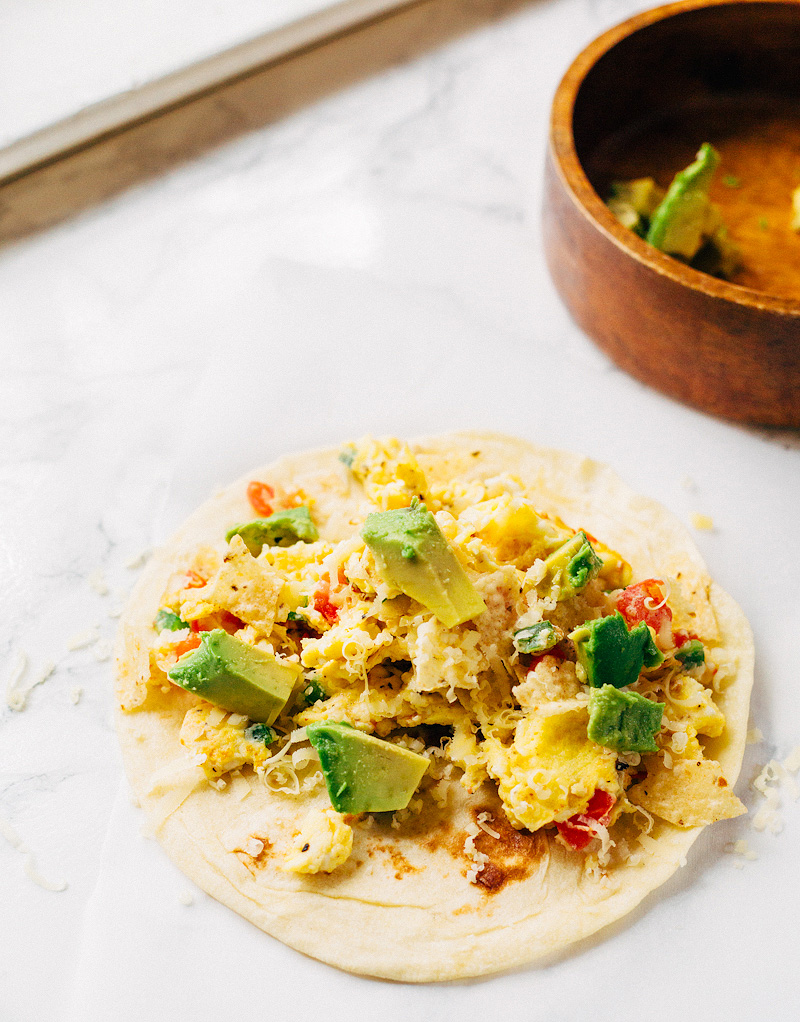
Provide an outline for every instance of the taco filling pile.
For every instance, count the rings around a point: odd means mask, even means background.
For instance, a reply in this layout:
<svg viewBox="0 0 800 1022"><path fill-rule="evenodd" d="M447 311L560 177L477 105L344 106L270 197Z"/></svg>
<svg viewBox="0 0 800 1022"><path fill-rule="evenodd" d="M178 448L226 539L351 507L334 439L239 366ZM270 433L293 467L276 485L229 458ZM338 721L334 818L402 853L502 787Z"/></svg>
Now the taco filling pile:
<svg viewBox="0 0 800 1022"><path fill-rule="evenodd" d="M512 470L486 477L452 472L446 453L417 451L396 439L365 439L344 448L330 468L348 511L338 516L314 493L283 479L260 477L241 483L241 503L251 514L220 526L217 539L191 548L163 586L148 633L136 635L139 678L121 697L124 710L133 713L152 696L180 719L169 739L212 789L230 794L244 779L298 809L289 837L261 829L253 857L270 845L276 870L303 878L353 869L354 835L383 828L425 842L426 807L445 815L458 787L469 795L490 789L496 800L463 835L460 883L491 891L498 874L491 856L491 837L510 831L544 838L587 869L608 873L646 858L654 824L693 829L746 811L705 745L727 733L720 695L733 680L733 666L709 610L696 607L677 572L637 578L623 551L612 549L580 519L567 522L537 506L536 495ZM479 445L459 457L482 457Z"/></svg>

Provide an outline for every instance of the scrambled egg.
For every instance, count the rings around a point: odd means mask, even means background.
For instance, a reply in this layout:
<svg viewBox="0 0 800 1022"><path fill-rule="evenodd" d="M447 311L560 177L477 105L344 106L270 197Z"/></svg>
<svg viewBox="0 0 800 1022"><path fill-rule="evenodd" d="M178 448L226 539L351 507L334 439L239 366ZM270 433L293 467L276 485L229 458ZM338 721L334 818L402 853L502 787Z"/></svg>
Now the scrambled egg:
<svg viewBox="0 0 800 1022"><path fill-rule="evenodd" d="M247 718L234 714L228 714L206 702L201 702L187 711L180 732L181 745L202 757L201 766L209 778L217 778L230 771L249 764L256 768L260 768L271 755L265 743L249 740L245 733Z"/></svg>
<svg viewBox="0 0 800 1022"><path fill-rule="evenodd" d="M353 841L353 830L336 811L313 808L304 818L299 832L294 839L292 852L284 863L284 870L301 874L311 874L321 872L330 873L347 860L352 849Z"/></svg>
<svg viewBox="0 0 800 1022"><path fill-rule="evenodd" d="M571 816L585 812L591 797L599 787L618 799L623 791L615 766L616 754L590 741L587 736L588 712L585 705L573 700L566 703L556 703L523 718L516 728L512 744L508 748L493 738L487 738L489 774L498 781L498 790L509 818L514 825L534 831L547 824L566 820Z"/></svg>
<svg viewBox="0 0 800 1022"><path fill-rule="evenodd" d="M432 750L471 792L488 779L494 781L511 825L532 831L562 823L587 812L593 794L602 790L614 806L613 818L636 805L682 827L705 823L744 811L725 783L719 765L704 759L698 735L720 736L726 719L712 699L710 665L684 672L667 646L663 663L643 673L632 689L665 706L657 753L627 759L587 738L588 691L576 671L574 648L567 639L538 657L519 652L514 643L514 631L547 620L562 634L616 610L615 592L631 582L631 568L620 554L589 537L603 565L579 593L563 600L546 577L545 559L576 533L576 529L538 511L520 481L508 476L464 483L443 470L428 480L419 458L401 441L366 439L344 450L341 460L375 511L406 507L422 497L487 609L474 619L448 629L429 611L382 578L355 522L352 536L337 543L321 541L282 547L265 546L256 558L235 534L222 557L206 550L198 553L197 569L173 581L163 600L187 623L225 627L241 640L299 664L324 695L311 705L291 701L275 725L279 737L270 747L245 736L246 720L200 702L187 711L180 735L181 744L199 756L210 779L250 764L274 790L300 794L310 787L297 781L297 771L318 769L299 728L319 720L342 721L382 738L407 740L407 730L438 725L445 738ZM331 872L348 859L354 832L337 812L314 809L306 816L284 868L297 873ZM151 659L160 684L170 661L169 633L154 635ZM193 633L176 632L175 649Z"/></svg>

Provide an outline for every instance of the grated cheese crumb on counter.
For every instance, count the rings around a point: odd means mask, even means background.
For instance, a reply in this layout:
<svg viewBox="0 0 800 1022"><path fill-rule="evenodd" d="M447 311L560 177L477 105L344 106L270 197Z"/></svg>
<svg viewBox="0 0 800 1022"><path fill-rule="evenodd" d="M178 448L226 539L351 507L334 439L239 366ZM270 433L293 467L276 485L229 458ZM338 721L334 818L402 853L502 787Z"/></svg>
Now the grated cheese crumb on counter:
<svg viewBox="0 0 800 1022"><path fill-rule="evenodd" d="M108 617L114 619L119 618L122 614L127 603L129 594L126 590L119 589L114 592L112 608L108 612Z"/></svg>
<svg viewBox="0 0 800 1022"><path fill-rule="evenodd" d="M15 665L12 669L8 687L6 700L9 707L18 712L23 711L27 704L27 698L31 691L50 677L56 669L56 664L51 661L46 662L35 677L26 685L19 684L25 673L28 663L27 655L20 651Z"/></svg>
<svg viewBox="0 0 800 1022"><path fill-rule="evenodd" d="M183 906L189 907L194 904L194 896L187 888L178 893L178 900Z"/></svg>
<svg viewBox="0 0 800 1022"><path fill-rule="evenodd" d="M682 478L681 483L682 488L688 492L692 492L696 490L696 486L695 482L691 476L687 475Z"/></svg>
<svg viewBox="0 0 800 1022"><path fill-rule="evenodd" d="M9 707L20 712L25 705L26 690L19 684L24 676L28 665L28 657L24 651L18 650L8 678L6 689L6 700Z"/></svg>
<svg viewBox="0 0 800 1022"><path fill-rule="evenodd" d="M88 576L87 581L90 587L100 596L106 596L110 591L103 572L101 569L97 569Z"/></svg>
<svg viewBox="0 0 800 1022"><path fill-rule="evenodd" d="M754 861L758 859L757 853L751 849L747 841L743 839L739 839L732 844L726 847L726 851L732 854L739 855L749 861Z"/></svg>
<svg viewBox="0 0 800 1022"><path fill-rule="evenodd" d="M110 657L113 649L111 643L107 640L100 640L96 645L93 652L94 659L99 662L107 661Z"/></svg>
<svg viewBox="0 0 800 1022"><path fill-rule="evenodd" d="M143 567L150 557L153 551L149 549L145 549L138 554L131 557L124 563L124 567L129 570L137 570Z"/></svg>
<svg viewBox="0 0 800 1022"><path fill-rule="evenodd" d="M71 688L70 693L70 699L73 704L76 705L78 704L82 696L84 691L82 687L76 685Z"/></svg>
<svg viewBox="0 0 800 1022"><path fill-rule="evenodd" d="M763 796L765 801L752 820L752 827L758 831L768 830L773 834L779 834L783 828L783 821L778 811L782 805L779 790L785 791L794 802L800 798L800 786L792 775L800 766L800 748L794 748L783 764L774 758L765 764L752 783L753 789Z"/></svg>
<svg viewBox="0 0 800 1022"><path fill-rule="evenodd" d="M67 650L74 651L89 647L98 641L100 637L98 627L96 626L75 634L67 641Z"/></svg>
<svg viewBox="0 0 800 1022"><path fill-rule="evenodd" d="M746 740L746 744L757 744L764 741L764 737L762 731L757 727L752 727L747 731Z"/></svg>
<svg viewBox="0 0 800 1022"><path fill-rule="evenodd" d="M34 855L18 833L4 817L0 816L0 833L15 850L25 857L24 870L29 879L38 886L51 892L60 893L67 889L67 884L64 880L54 881L48 880L37 870Z"/></svg>
<svg viewBox="0 0 800 1022"><path fill-rule="evenodd" d="M699 531L712 531L714 528L714 520L709 516L695 512L691 516L691 521L694 528Z"/></svg>

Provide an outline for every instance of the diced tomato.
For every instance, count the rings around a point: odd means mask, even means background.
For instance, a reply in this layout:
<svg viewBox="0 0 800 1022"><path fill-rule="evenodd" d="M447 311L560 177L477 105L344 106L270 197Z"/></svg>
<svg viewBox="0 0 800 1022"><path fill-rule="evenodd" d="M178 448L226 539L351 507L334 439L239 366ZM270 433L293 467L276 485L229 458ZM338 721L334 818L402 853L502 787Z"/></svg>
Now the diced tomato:
<svg viewBox="0 0 800 1022"><path fill-rule="evenodd" d="M199 588L205 586L208 581L192 569L186 572L186 582L183 588Z"/></svg>
<svg viewBox="0 0 800 1022"><path fill-rule="evenodd" d="M179 657L188 652L198 647L201 641L199 635L195 634L188 638L177 643L174 647L174 651L177 657Z"/></svg>
<svg viewBox="0 0 800 1022"><path fill-rule="evenodd" d="M194 620L189 624L193 632L204 632L213 630L221 627L231 635L242 628L244 623L239 618L225 610L220 610L202 618Z"/></svg>
<svg viewBox="0 0 800 1022"><path fill-rule="evenodd" d="M687 632L683 630L673 632L673 640L675 648L680 648L687 642L699 638L695 634Z"/></svg>
<svg viewBox="0 0 800 1022"><path fill-rule="evenodd" d="M649 579L630 586L623 590L617 598L617 608L631 628L642 620L654 630L657 636L661 635L662 628L671 626L672 612L664 599L663 581L656 579Z"/></svg>
<svg viewBox="0 0 800 1022"><path fill-rule="evenodd" d="M565 660L565 656L561 652L554 649L550 649L540 654L532 655L528 669L529 672L535 670L536 666L540 663L547 657L551 657L560 662Z"/></svg>
<svg viewBox="0 0 800 1022"><path fill-rule="evenodd" d="M258 514L263 517L268 517L274 512L270 502L274 497L275 493L273 488L267 484L259 481L252 481L248 484L247 491L247 496L251 505Z"/></svg>
<svg viewBox="0 0 800 1022"><path fill-rule="evenodd" d="M580 850L586 847L594 837L594 833L590 828L590 822L594 821L604 826L608 823L616 798L608 792L598 788L592 796L584 813L575 815L563 822L556 824L558 831L570 847L576 850Z"/></svg>
<svg viewBox="0 0 800 1022"><path fill-rule="evenodd" d="M330 602L330 583L326 578L320 581L319 587L315 592L313 596L313 606L328 622L333 623L338 620L338 609L334 604Z"/></svg>

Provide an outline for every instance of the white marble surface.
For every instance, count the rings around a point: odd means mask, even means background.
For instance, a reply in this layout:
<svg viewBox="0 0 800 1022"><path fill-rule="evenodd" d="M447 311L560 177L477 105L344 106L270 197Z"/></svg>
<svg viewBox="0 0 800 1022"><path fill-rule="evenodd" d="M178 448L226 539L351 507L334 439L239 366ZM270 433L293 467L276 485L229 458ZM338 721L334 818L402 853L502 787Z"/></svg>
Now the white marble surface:
<svg viewBox="0 0 800 1022"><path fill-rule="evenodd" d="M571 57L595 34L641 6L628 0L545 1L230 145L60 227L0 252L0 654L6 679L20 650L28 654L27 682L52 660L56 671L30 693L26 710L0 709L0 816L34 853L39 872L69 885L59 894L36 887L24 873L25 856L0 837L0 1016L4 1022L238 1018L241 1013L287 1020L461 1018L583 1019L796 1017L799 807L785 798L783 834L754 833L747 818L716 826L697 843L686 867L639 912L578 953L547 967L475 983L421 987L373 982L342 974L287 950L192 888L141 830L126 789L111 720L111 662L101 658L116 629L114 613L137 576L128 559L162 542L189 511L222 483L284 452L372 433L418 434L465 427L500 429L611 461L632 486L662 501L687 523L695 510L712 516L717 528L696 535L714 576L741 602L755 629L758 661L753 717L767 741L749 749L740 792L751 807L758 801L747 785L758 765L800 743L796 562L800 467L798 436L746 429L708 418L649 391L616 370L571 323L548 280L540 246L541 175L550 98ZM760 856L740 869L724 847L744 837ZM71 638L96 626L101 642L70 652ZM111 591L101 596L88 581L99 570Z"/></svg>
<svg viewBox="0 0 800 1022"><path fill-rule="evenodd" d="M168 0L47 0L0 0L0 149L95 105L174 73L259 35L276 32L291 24L335 6L340 0Z"/></svg>

